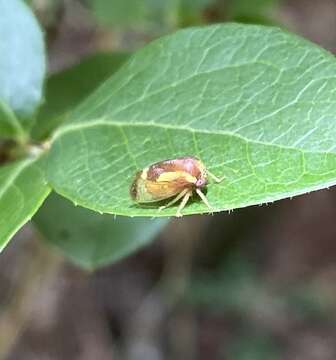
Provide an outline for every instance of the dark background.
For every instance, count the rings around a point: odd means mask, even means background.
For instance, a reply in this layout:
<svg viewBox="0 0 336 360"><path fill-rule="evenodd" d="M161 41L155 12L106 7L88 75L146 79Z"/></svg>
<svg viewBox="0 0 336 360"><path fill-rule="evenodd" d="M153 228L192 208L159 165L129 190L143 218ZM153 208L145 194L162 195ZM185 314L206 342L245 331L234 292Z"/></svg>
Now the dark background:
<svg viewBox="0 0 336 360"><path fill-rule="evenodd" d="M294 360L336 360L336 193L334 188L262 206L241 209L212 216L193 216L171 221L150 246L119 262L92 273L84 271L69 263L56 251L52 250L40 240L30 223L19 233L0 257L0 360L90 360L120 359L159 360L163 359ZM109 12L94 12L90 1L30 0L45 30L48 47L50 75L77 63L85 56L99 52L131 52L155 38L184 26L234 20L246 22L274 24L289 29L319 44L332 52L336 52L336 0L300 0L274 1L266 0L212 1L182 14L164 13L154 17L134 15L130 6L127 18L109 16Z"/></svg>

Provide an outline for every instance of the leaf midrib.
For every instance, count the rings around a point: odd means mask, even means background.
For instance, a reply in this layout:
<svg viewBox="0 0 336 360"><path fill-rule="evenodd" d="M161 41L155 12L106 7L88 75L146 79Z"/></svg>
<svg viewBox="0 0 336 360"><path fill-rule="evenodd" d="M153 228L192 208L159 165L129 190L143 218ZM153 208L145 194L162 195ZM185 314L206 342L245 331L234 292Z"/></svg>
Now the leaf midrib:
<svg viewBox="0 0 336 360"><path fill-rule="evenodd" d="M336 152L330 151L317 151L319 150L312 151L305 148L299 147L288 146L271 142L265 142L245 137L238 133L225 130L211 130L192 128L186 126L162 124L151 122L129 122L129 123L118 121L107 121L104 118L83 122L77 124L75 123L64 125L55 132L51 140L51 145L59 138L68 133L82 130L88 128L92 128L100 126L107 126L124 128L131 127L149 127L149 126L160 129L177 130L189 131L192 134L224 135L236 138L246 142L266 146L270 146L286 150L298 151L302 154L313 154L336 155Z"/></svg>

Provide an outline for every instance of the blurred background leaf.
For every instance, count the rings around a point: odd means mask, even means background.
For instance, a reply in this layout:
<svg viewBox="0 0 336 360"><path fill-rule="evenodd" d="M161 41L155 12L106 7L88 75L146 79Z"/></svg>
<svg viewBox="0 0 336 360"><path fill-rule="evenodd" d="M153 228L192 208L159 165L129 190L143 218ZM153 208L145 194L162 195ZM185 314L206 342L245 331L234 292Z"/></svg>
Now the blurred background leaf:
<svg viewBox="0 0 336 360"><path fill-rule="evenodd" d="M116 28L121 27L142 27L154 20L153 15L158 11L160 12L164 6L164 2L160 1L146 0L132 0L134 1L124 0L109 1L103 0L87 0L86 2L91 10L92 10L98 21L103 25L112 26Z"/></svg>
<svg viewBox="0 0 336 360"><path fill-rule="evenodd" d="M0 138L10 138L12 139L17 138L17 139L25 137L25 133L18 118L17 118L15 114L12 110L6 103L1 100L0 101Z"/></svg>
<svg viewBox="0 0 336 360"><path fill-rule="evenodd" d="M46 202L34 218L34 223L43 236L47 243L56 247L62 251L64 255L80 266L89 270L93 270L104 265L113 263L132 253L138 249L150 243L169 221L165 219L131 218L127 217L119 217L115 218L110 215L102 215L80 207L75 207L72 203L58 195L53 193Z"/></svg>
<svg viewBox="0 0 336 360"><path fill-rule="evenodd" d="M206 17L204 12L208 9L211 9L211 7L216 5L216 0L176 0L177 8L177 18L176 23L180 26L187 26L194 25L202 23L206 23Z"/></svg>
<svg viewBox="0 0 336 360"><path fill-rule="evenodd" d="M193 277L186 292L185 301L190 305L197 307L206 307L210 310L217 313L229 313L244 317L254 318L255 315L261 318L272 312L287 315L292 312L303 318L325 318L331 310L333 306L330 297L325 294L320 294L319 285L314 282L300 286L288 287L285 295L281 290L269 283L258 272L256 264L254 264L245 256L241 254L237 254L231 251L226 259L222 259L221 263L216 269L211 271L195 272Z"/></svg>
<svg viewBox="0 0 336 360"><path fill-rule="evenodd" d="M129 55L125 53L97 53L82 60L79 64L52 75L47 78L45 89L45 102L39 111L36 124L33 130L33 134L34 138L40 139L47 136L58 126L64 121L66 114L82 101L98 87L101 83L118 70L121 65L125 62Z"/></svg>
<svg viewBox="0 0 336 360"><path fill-rule="evenodd" d="M33 14L27 5L21 0L0 0L0 97L22 120L27 127L31 122L31 118L42 101L42 89L45 72L45 52L42 32Z"/></svg>
<svg viewBox="0 0 336 360"><path fill-rule="evenodd" d="M227 0L228 11L231 17L235 18L247 16L266 15L267 11L273 10L277 6L278 6L281 0Z"/></svg>
<svg viewBox="0 0 336 360"><path fill-rule="evenodd" d="M273 338L264 334L258 334L255 329L249 329L245 335L241 335L228 349L222 350L227 355L226 359L231 360L278 360L282 359L281 351L280 350L280 346L275 342Z"/></svg>
<svg viewBox="0 0 336 360"><path fill-rule="evenodd" d="M227 6L225 11L227 19L234 21L245 23L260 24L266 25L281 26L281 24L275 19L274 15L279 5L282 0L227 0Z"/></svg>
<svg viewBox="0 0 336 360"><path fill-rule="evenodd" d="M100 24L114 28L127 29L135 29L145 31L155 31L161 33L176 27L188 25L198 24L203 22L203 11L208 8L211 4L215 4L215 0L123 0L109 1L103 0L86 0L86 2Z"/></svg>
<svg viewBox="0 0 336 360"><path fill-rule="evenodd" d="M91 9L96 19L101 25L110 27L116 29L135 29L145 31L155 31L163 33L172 28L194 25L211 22L239 20L258 23L261 18L263 23L271 22L272 12L282 0L172 0L116 0L112 1L106 0L86 0L87 7Z"/></svg>

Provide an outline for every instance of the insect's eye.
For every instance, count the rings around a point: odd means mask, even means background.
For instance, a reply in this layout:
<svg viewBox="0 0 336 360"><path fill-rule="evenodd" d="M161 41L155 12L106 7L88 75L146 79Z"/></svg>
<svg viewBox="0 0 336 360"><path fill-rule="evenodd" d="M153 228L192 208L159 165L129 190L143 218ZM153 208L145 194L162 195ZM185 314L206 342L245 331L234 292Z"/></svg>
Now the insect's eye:
<svg viewBox="0 0 336 360"><path fill-rule="evenodd" d="M207 181L203 178L201 178L197 180L195 185L198 187L202 187L206 185L207 183Z"/></svg>

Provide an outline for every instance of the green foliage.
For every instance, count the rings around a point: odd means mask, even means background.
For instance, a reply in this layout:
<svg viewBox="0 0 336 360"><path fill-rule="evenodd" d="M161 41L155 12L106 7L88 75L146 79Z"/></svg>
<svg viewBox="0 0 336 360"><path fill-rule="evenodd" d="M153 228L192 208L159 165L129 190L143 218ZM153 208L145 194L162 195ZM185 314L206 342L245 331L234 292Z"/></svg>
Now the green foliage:
<svg viewBox="0 0 336 360"><path fill-rule="evenodd" d="M229 349L227 359L230 360L279 360L281 359L279 346L276 345L272 338L268 336L257 335L251 336L251 333L238 339Z"/></svg>
<svg viewBox="0 0 336 360"><path fill-rule="evenodd" d="M272 334L274 323L267 321L269 314L277 314L278 319L287 318L295 319L296 324L299 320L311 323L333 318L334 301L333 296L321 282L319 277L316 281L298 280L286 286L277 287L274 280L268 276L262 275L256 265L252 263L244 256L232 252L217 268L201 272L194 273L185 294L185 305L195 309L199 308L204 312L237 319L238 328L235 329L233 345L223 347L221 358L236 360L263 360L282 359L281 349Z"/></svg>
<svg viewBox="0 0 336 360"><path fill-rule="evenodd" d="M216 0L180 0L176 1L177 5L177 16L176 23L180 24L184 27L186 25L194 25L199 24L204 22L204 11L209 8L216 3Z"/></svg>
<svg viewBox="0 0 336 360"><path fill-rule="evenodd" d="M1 100L0 101L0 139L3 138L22 138L25 136L24 131L18 119L12 110L6 103Z"/></svg>
<svg viewBox="0 0 336 360"><path fill-rule="evenodd" d="M42 98L42 88L45 71L45 63L44 44L42 34L37 22L27 5L20 0L0 0L0 97L1 101L5 103L19 116L23 119L30 118L40 103ZM1 117L0 124L3 121Z"/></svg>
<svg viewBox="0 0 336 360"><path fill-rule="evenodd" d="M276 297L271 299L265 288L259 285L263 282L258 278L255 266L248 262L246 258L239 256L233 256L225 262L214 272L209 272L195 274L194 278L191 280L189 289L187 289L185 300L189 305L198 306L206 306L217 312L228 312L241 314L244 316L260 305L266 302L272 301L271 305L276 307L279 304Z"/></svg>
<svg viewBox="0 0 336 360"><path fill-rule="evenodd" d="M51 188L73 202L98 212L141 217L175 215L176 208L169 208L158 214L157 204L142 206L132 203L129 194L129 188L136 171L156 161L188 155L199 156L214 175L226 177L221 184L209 183L207 195L215 211L219 211L272 201L327 187L336 183L335 110L335 61L332 55L303 39L274 28L233 24L187 29L157 40L136 53L119 69L127 55L102 55L96 56L73 68L50 77L46 85L46 101L40 112L32 134L28 133L42 96L42 86L45 70L44 45L41 30L27 5L21 0L0 1L0 137L18 145L12 150L18 160L0 167L0 251L7 244L10 238L35 212L47 196ZM156 220L118 218L117 222L109 216L95 214L83 208L75 208L56 194L47 203L34 221L49 242L57 246L71 259L86 268L94 268L119 259L151 240L165 222ZM132 3L91 0L91 5L98 17L106 15L113 26L142 23L159 24L177 24L176 18L196 18L213 0L157 2L149 0ZM204 214L209 210L195 198L184 210L184 214ZM113 72L117 72L88 98L95 87ZM272 1L256 0L256 9L263 8ZM245 14L243 0L237 4L240 13ZM36 146L31 139L47 141Z"/></svg>
<svg viewBox="0 0 336 360"><path fill-rule="evenodd" d="M3 249L10 239L20 227L28 221L40 206L49 193L50 189L45 180L43 172L38 161L33 159L27 159L4 166L0 167L0 230L0 251Z"/></svg>
<svg viewBox="0 0 336 360"><path fill-rule="evenodd" d="M228 0L225 8L221 11L227 16L223 16L236 22L256 24L271 25L278 25L276 19L273 18L274 11L277 7L281 0Z"/></svg>
<svg viewBox="0 0 336 360"><path fill-rule="evenodd" d="M126 256L149 243L168 221L161 219L134 218L122 217L114 218L109 215L101 215L79 207L75 207L70 202L55 194L52 194L34 218L34 222L48 243L62 250L66 256L76 263L84 268L93 270L99 267L116 261Z"/></svg>
<svg viewBox="0 0 336 360"><path fill-rule="evenodd" d="M259 15L270 9L274 8L281 0L228 0L228 4L230 15L233 19L234 18L246 16L252 16Z"/></svg>
<svg viewBox="0 0 336 360"><path fill-rule="evenodd" d="M37 22L27 5L20 0L0 0L0 133L0 137L15 140L19 143L14 153L21 155L25 153L26 158L0 167L0 252L17 230L32 217L50 191L41 168L37 155L30 153L31 146L26 143L28 138L27 129L32 122L32 116L41 101L42 95L42 85L45 72L45 65L44 44L42 34Z"/></svg>
<svg viewBox="0 0 336 360"><path fill-rule="evenodd" d="M202 22L202 12L206 7L215 2L215 0L116 0L112 1L108 0L87 0L87 4L92 11L99 23L116 28L133 28L145 30L157 30L161 33L166 31L169 28L174 27L179 24L189 24Z"/></svg>
<svg viewBox="0 0 336 360"><path fill-rule="evenodd" d="M248 261L248 259L241 255L233 254L227 259L214 271L196 273L191 280L189 287L186 292L185 301L188 305L195 306L204 306L214 312L235 314L245 319L253 319L255 313L260 313L260 309L267 308L276 313L280 308L286 314L295 313L296 318L309 319L320 319L329 316L334 304L332 298L319 283L303 283L293 284L286 289L278 289L274 288L272 283L261 277L258 273L256 266Z"/></svg>
<svg viewBox="0 0 336 360"><path fill-rule="evenodd" d="M116 214L140 216L169 216L175 213L174 207L158 213L157 206L137 206L129 198L129 188L135 171L156 161L188 155L199 156L211 172L226 179L220 184L209 184L207 196L215 211L219 211L272 201L327 187L336 183L335 126L336 97L335 60L331 54L300 38L278 29L259 26L229 24L183 30L154 42L135 54L125 66L70 115L67 122L56 132L48 158L47 175L53 189L74 202L97 211ZM206 213L208 209L200 201L195 201L185 209L184 214Z"/></svg>
<svg viewBox="0 0 336 360"><path fill-rule="evenodd" d="M152 7L148 6L151 0L120 1L120 0L115 1L97 0L88 0L87 2L92 10L97 19L103 24L112 26L116 27L121 26L133 26L142 25L147 19L149 15L150 17L149 10L150 12Z"/></svg>
<svg viewBox="0 0 336 360"><path fill-rule="evenodd" d="M66 114L70 111L82 101L98 87L101 83L118 70L122 63L127 59L129 55L125 53L98 53L83 60L77 65L50 76L46 81L45 92L45 101L38 114L36 124L33 130L33 136L38 139L43 138L47 136L64 121Z"/></svg>

